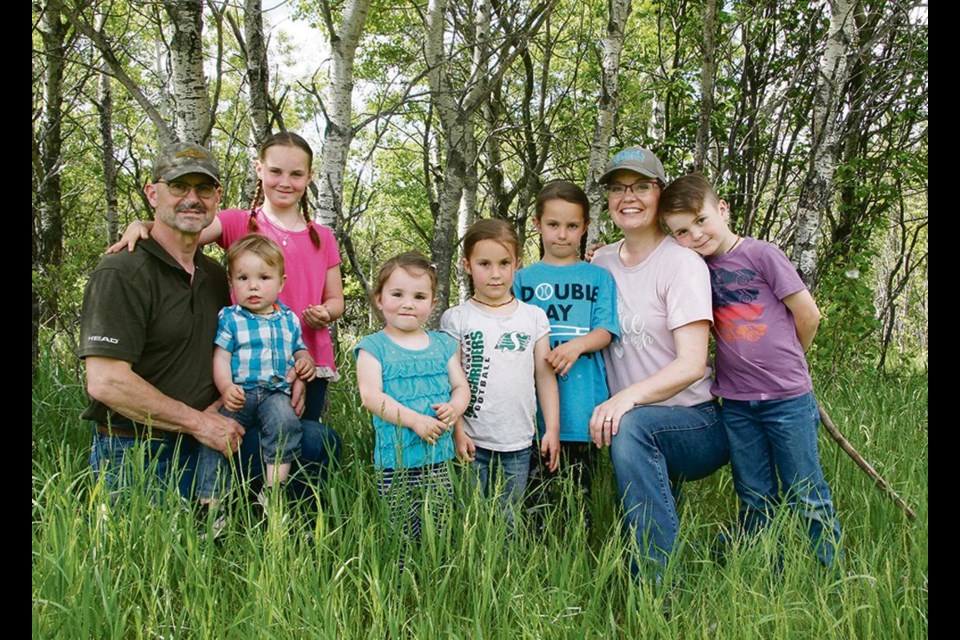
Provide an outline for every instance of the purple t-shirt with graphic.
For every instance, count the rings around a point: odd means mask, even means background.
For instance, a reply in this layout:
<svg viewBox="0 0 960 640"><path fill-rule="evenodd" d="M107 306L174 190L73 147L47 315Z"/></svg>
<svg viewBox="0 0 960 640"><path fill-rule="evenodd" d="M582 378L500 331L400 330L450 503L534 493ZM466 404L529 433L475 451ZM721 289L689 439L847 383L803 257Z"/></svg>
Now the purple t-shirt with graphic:
<svg viewBox="0 0 960 640"><path fill-rule="evenodd" d="M765 400L790 398L812 391L812 384L806 359L797 335L793 315L781 300L806 288L794 267L783 252L773 244L746 237L733 251L706 259L710 271L714 314L713 332L717 346L715 364L716 378L711 390L716 396L736 400Z"/></svg>

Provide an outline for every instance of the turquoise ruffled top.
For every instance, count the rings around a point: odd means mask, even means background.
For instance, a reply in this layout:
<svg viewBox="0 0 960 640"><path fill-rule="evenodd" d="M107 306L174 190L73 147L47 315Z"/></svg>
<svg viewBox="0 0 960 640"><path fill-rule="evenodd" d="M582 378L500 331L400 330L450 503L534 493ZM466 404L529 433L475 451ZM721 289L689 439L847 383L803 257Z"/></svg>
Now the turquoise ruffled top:
<svg viewBox="0 0 960 640"><path fill-rule="evenodd" d="M457 344L450 336L428 330L429 346L421 350L410 350L396 344L381 331L363 338L354 350L354 358L362 350L367 351L381 363L384 392L405 406L419 413L431 416L436 415L430 405L450 400L451 387L447 367L450 358L456 354ZM436 444L431 445L423 440L410 428L388 422L374 414L375 439L374 462L377 469L398 469L420 467L449 460L454 457L452 430L444 432Z"/></svg>

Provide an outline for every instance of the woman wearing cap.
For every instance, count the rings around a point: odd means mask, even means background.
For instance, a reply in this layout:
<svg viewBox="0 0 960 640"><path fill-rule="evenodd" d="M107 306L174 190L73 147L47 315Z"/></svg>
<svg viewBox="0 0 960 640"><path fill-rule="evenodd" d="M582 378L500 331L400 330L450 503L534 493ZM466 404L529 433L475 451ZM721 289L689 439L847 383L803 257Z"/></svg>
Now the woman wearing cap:
<svg viewBox="0 0 960 640"><path fill-rule="evenodd" d="M608 207L612 220L623 232L623 240L596 250L592 262L610 271L616 281L621 337L603 351L611 397L595 408L590 423L591 438L598 447L609 445L628 530L636 537L640 556L631 562L633 572L660 578L674 549L679 525L675 501L683 481L706 477L728 462L728 444L717 404L710 392L711 372L708 356L708 338L712 315L710 279L706 264L694 251L681 247L661 229L657 213L658 201L666 180L661 161L647 149L632 146L614 155L599 180L608 194Z"/></svg>

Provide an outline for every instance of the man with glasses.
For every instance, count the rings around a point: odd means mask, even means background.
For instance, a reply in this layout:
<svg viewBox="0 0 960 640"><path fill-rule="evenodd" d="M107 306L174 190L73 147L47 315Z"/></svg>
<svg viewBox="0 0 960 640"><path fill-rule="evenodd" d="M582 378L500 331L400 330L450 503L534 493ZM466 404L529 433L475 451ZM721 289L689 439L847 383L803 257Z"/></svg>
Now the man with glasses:
<svg viewBox="0 0 960 640"><path fill-rule="evenodd" d="M90 461L97 476L104 476L110 490L121 490L134 482L133 465L142 465L149 479L161 481L150 489L155 489L172 476L182 496L191 497L200 443L230 456L242 448L241 465L255 476L260 472L258 429L247 433L237 422L218 413L220 394L213 381L212 364L219 309L230 304L228 281L223 266L200 251L200 232L212 223L221 195L218 164L209 151L196 144L175 143L164 148L153 163L152 181L143 188L156 218L149 239L139 242L135 250L106 255L92 273L84 292L79 355L85 362L90 403L83 416L95 423ZM303 460L322 466L339 456L340 439L332 429L311 421L304 422ZM132 454L140 443L144 448L143 459ZM302 410L302 392L294 396Z"/></svg>

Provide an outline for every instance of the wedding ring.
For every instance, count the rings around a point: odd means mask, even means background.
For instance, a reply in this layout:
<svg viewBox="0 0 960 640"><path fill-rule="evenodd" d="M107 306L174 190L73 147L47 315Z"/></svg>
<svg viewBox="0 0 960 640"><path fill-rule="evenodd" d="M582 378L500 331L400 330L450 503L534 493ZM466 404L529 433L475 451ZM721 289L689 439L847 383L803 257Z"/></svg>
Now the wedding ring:
<svg viewBox="0 0 960 640"><path fill-rule="evenodd" d="M608 417L603 420L604 423L608 423L608 422L612 423L612 418Z"/></svg>

